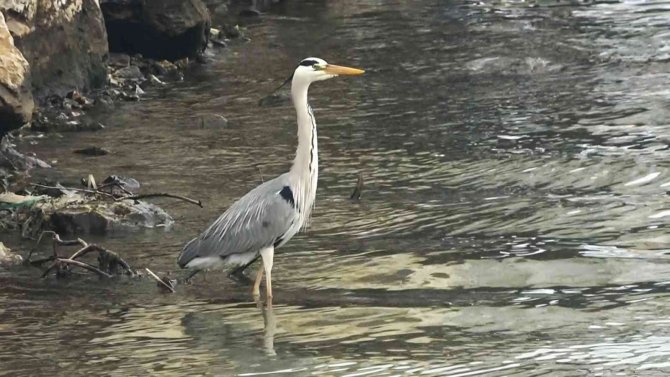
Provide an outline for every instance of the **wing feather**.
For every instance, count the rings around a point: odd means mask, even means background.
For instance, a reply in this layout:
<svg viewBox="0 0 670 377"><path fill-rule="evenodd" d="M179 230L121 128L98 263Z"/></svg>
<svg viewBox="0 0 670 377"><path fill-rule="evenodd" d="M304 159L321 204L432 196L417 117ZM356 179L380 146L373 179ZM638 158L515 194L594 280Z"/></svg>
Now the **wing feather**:
<svg viewBox="0 0 670 377"><path fill-rule="evenodd" d="M223 257L234 254L255 251L272 245L288 231L296 217L296 213L291 204L280 195L281 190L288 184L287 176L283 175L260 185L245 195L232 205L200 235L186 244L178 259L179 266L183 267L196 257L207 257L216 255Z"/></svg>

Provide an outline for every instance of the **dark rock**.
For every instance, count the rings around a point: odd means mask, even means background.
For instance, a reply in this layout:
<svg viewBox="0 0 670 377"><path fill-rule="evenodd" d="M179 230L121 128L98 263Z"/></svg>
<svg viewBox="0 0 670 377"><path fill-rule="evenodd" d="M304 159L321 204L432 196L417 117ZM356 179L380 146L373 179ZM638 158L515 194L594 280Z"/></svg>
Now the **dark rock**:
<svg viewBox="0 0 670 377"><path fill-rule="evenodd" d="M134 65L132 65L120 69L114 72L114 77L125 81L140 82L145 80L145 78L141 71L139 67Z"/></svg>
<svg viewBox="0 0 670 377"><path fill-rule="evenodd" d="M13 39L5 22L4 17L0 11L0 139L9 131L19 128L23 125L30 122L34 106L33 98L30 89L30 72L28 63L19 50L15 47Z"/></svg>
<svg viewBox="0 0 670 377"><path fill-rule="evenodd" d="M251 7L249 8L247 8L240 11L239 15L242 17L258 17L262 14L261 13L258 9Z"/></svg>
<svg viewBox="0 0 670 377"><path fill-rule="evenodd" d="M66 98L74 101L82 108L89 108L93 105L93 101L79 93L79 92L75 90L66 94Z"/></svg>
<svg viewBox="0 0 670 377"><path fill-rule="evenodd" d="M179 68L173 63L166 60L162 60L158 61L154 61L152 65L155 74L163 76L175 75L179 72Z"/></svg>
<svg viewBox="0 0 670 377"><path fill-rule="evenodd" d="M111 53L108 61L108 65L112 67L120 68L129 66L130 64L130 56L126 54L120 53Z"/></svg>
<svg viewBox="0 0 670 377"><path fill-rule="evenodd" d="M223 3L224 4L220 4L214 8L213 13L216 16L220 17L224 17L229 15L229 9L227 4Z"/></svg>
<svg viewBox="0 0 670 377"><path fill-rule="evenodd" d="M31 124L30 129L34 131L43 132L67 132L90 131L96 131L106 128L102 124L96 121L83 117L80 119L72 119L66 114L56 109L48 109L44 111L38 112ZM71 100L67 103L77 103Z"/></svg>
<svg viewBox="0 0 670 377"><path fill-rule="evenodd" d="M106 60L108 53L107 37L103 17L97 0L25 1L0 1L0 10L5 14L8 27L15 39L16 45L30 64L33 94L43 98L52 93L63 94L73 88L84 90L104 85L106 77Z"/></svg>
<svg viewBox="0 0 670 377"><path fill-rule="evenodd" d="M206 48L210 25L210 18L208 10L201 0L100 0L107 27L110 50L115 52L140 53L149 58L174 60L186 57L194 57Z"/></svg>
<svg viewBox="0 0 670 377"><path fill-rule="evenodd" d="M238 38L242 35L241 34L239 26L237 25L231 26L233 25L223 25L222 29L225 36L227 38L233 39Z"/></svg>
<svg viewBox="0 0 670 377"><path fill-rule="evenodd" d="M74 153L80 154L88 156L101 156L109 154L110 153L106 150L102 148L94 146L89 147L75 150Z"/></svg>
<svg viewBox="0 0 670 377"><path fill-rule="evenodd" d="M135 179L130 177L126 177L111 175L106 178L101 184L101 190L107 192L111 193L115 195L131 194L135 194L139 193L140 187L140 183Z"/></svg>

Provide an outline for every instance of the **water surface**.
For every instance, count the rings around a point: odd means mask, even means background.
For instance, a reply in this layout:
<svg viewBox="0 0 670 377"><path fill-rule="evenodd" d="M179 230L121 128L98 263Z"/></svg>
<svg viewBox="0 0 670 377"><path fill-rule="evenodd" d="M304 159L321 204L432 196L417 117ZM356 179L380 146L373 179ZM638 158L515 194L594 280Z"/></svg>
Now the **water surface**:
<svg viewBox="0 0 670 377"><path fill-rule="evenodd" d="M161 295L151 281L120 279L105 283L88 276L63 281L39 280L40 271L21 268L0 273L1 374L196 375L325 375L342 376L415 375L466 376L665 376L670 369L670 238L666 228L670 215L670 105L670 1L636 1L579 4L470 1L288 1L267 11L260 21L247 26L251 42L215 52L211 64L192 68L184 81L149 90L142 102L124 104L100 117L105 131L45 138L21 146L56 164L55 173L72 181L86 175L129 175L143 182L145 192L168 191L204 200L205 209L167 200L156 200L177 219L174 228L112 234L99 240L137 266L178 275L175 258L184 242L194 236L237 198L263 180L287 170L296 144L294 114L289 102L260 108L257 101L275 88L304 56L319 56L331 62L366 68L366 76L314 84L310 93L319 126L321 168L316 207L310 229L292 240L276 257L274 275L275 304L272 310L257 307L249 295L250 288L213 271L172 295ZM108 157L82 158L71 150L93 144L110 150ZM348 199L360 172L366 179L361 201ZM216 113L230 120L226 126L214 121Z"/></svg>

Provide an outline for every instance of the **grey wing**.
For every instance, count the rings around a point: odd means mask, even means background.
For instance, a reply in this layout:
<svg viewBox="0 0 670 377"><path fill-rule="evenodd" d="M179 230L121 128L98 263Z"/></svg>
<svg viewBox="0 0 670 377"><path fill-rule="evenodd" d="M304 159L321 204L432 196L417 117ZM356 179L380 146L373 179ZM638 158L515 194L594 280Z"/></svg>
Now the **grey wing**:
<svg viewBox="0 0 670 377"><path fill-rule="evenodd" d="M236 202L198 237L187 243L178 259L178 263L183 268L193 259L199 257L218 256L223 257L234 254L256 251L274 244L288 231L296 217L292 194L289 187L290 198L286 196L287 178L283 175L260 185L248 193Z"/></svg>

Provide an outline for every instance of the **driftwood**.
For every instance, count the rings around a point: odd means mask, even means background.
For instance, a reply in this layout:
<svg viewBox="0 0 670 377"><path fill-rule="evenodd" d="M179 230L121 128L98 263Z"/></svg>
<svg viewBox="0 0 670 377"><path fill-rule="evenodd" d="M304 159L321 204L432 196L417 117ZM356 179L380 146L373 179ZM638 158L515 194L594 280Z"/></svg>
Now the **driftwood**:
<svg viewBox="0 0 670 377"><path fill-rule="evenodd" d="M109 278L118 273L119 267L127 274L133 276L137 274L124 259L114 252L96 244L89 244L80 238L73 240L62 240L56 232L50 231L45 231L40 234L35 246L29 253L25 261L32 265L40 265L47 262L53 262L44 272L42 277L46 277L50 272L55 270L57 276L61 276L68 272L73 267L78 267L95 273L102 277ZM51 235L53 255L49 257L31 261L31 257L43 239L45 235ZM58 246L73 246L78 245L82 247L75 252L71 256L66 258L61 256L58 251ZM76 260L92 252L96 252L98 256L98 267L92 265L78 260Z"/></svg>

